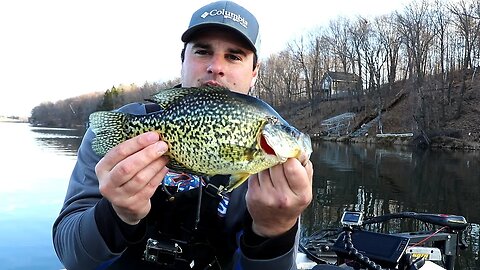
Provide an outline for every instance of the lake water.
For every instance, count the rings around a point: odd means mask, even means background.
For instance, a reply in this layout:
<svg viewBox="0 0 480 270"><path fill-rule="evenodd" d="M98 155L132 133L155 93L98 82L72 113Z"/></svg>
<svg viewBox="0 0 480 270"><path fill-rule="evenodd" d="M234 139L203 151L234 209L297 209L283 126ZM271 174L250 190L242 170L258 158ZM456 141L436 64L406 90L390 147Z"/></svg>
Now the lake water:
<svg viewBox="0 0 480 270"><path fill-rule="evenodd" d="M77 131L57 129L33 128L27 124L0 122L1 175L0 180L0 269L48 269L57 270L63 268L57 258L53 249L51 233L51 227L62 205L70 174L74 165L80 136Z"/></svg>
<svg viewBox="0 0 480 270"><path fill-rule="evenodd" d="M368 216L372 216L405 211L461 215L473 224L466 230L465 239L469 247L460 253L456 263L456 269L480 269L479 254L480 190L480 151L415 150L407 147L377 147L373 145L322 142L314 144L314 152L311 159L315 167L314 180L314 200L303 216L304 235L309 235L316 230L338 226L343 209L362 211ZM418 229L423 224L412 224L411 220L398 221L390 227L405 230Z"/></svg>
<svg viewBox="0 0 480 270"><path fill-rule="evenodd" d="M345 208L365 211L367 215L404 211L430 212L463 215L473 224L466 237L469 248L462 252L457 262L457 269L480 269L479 258L479 240L480 206L480 152L446 151L439 150L417 151L402 147L382 148L369 145L350 145L330 143L314 143L314 152L311 159L315 166L314 183L314 200L303 216L304 235L319 229L338 225L339 216ZM62 205L70 174L75 162L76 154L82 134L75 130L40 128L34 128L26 124L0 122L0 146L2 158L0 184L0 269L48 269L57 270L63 268L57 258L53 249L51 234L51 227Z"/></svg>

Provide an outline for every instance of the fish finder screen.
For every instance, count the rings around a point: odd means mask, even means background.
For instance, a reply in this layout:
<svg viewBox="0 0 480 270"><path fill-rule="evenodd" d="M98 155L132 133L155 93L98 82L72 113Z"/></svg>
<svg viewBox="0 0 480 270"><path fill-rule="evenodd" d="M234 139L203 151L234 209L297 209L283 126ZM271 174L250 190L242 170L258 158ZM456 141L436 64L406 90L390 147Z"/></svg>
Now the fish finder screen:
<svg viewBox="0 0 480 270"><path fill-rule="evenodd" d="M352 222L358 222L360 219L360 213L355 213L349 212L351 213L345 213L343 220L343 221Z"/></svg>
<svg viewBox="0 0 480 270"><path fill-rule="evenodd" d="M353 245L359 252L378 263L382 263L386 266L396 266L407 246L409 239L403 237L363 231L354 231L351 236ZM350 256L345 247L343 236L340 236L332 248L338 254L342 254L345 256Z"/></svg>
<svg viewBox="0 0 480 270"><path fill-rule="evenodd" d="M350 212L346 211L345 213L344 211L341 221L341 223L347 225L360 225L362 224L363 214L360 212Z"/></svg>

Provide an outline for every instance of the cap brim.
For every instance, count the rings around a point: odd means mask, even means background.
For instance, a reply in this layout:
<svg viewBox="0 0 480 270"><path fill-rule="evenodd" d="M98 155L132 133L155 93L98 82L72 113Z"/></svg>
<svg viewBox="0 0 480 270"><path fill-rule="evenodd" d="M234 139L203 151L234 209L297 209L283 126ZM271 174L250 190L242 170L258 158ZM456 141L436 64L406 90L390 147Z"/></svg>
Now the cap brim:
<svg viewBox="0 0 480 270"><path fill-rule="evenodd" d="M198 24L188 29L182 34L181 39L184 42L189 42L195 35L197 33L202 30L212 27L218 27L226 29L236 33L237 34L241 37L245 44L246 45L248 45L253 52L256 53L256 48L255 46L245 34L233 27L232 26L217 22L210 22L206 23Z"/></svg>

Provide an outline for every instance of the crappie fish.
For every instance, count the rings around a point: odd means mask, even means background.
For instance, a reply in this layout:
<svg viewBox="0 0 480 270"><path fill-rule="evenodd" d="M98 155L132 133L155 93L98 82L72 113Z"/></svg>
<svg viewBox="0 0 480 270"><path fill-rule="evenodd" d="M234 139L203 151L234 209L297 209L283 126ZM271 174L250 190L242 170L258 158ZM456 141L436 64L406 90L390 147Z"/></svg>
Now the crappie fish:
<svg viewBox="0 0 480 270"><path fill-rule="evenodd" d="M175 88L163 90L154 95L152 100L161 106L160 111L144 115L136 115L119 112L95 112L90 115L90 127L96 135L92 142L92 148L97 155L104 156L111 148L128 139L149 131L156 131L169 147L167 154L170 159L168 167L174 170L206 176L220 175L231 175L228 187L222 189L228 193L240 185L251 175L285 161L289 158L298 158L302 163L308 160L312 151L310 137L290 125L272 108L266 103L254 97L238 93L219 87L203 87L199 88Z"/></svg>

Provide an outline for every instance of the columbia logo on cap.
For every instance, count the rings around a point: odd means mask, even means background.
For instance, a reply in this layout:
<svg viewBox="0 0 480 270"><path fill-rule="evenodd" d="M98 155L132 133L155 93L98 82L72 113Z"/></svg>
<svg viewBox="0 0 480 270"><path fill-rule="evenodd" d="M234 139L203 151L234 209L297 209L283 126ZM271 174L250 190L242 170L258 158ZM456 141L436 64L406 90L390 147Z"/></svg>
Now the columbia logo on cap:
<svg viewBox="0 0 480 270"><path fill-rule="evenodd" d="M216 9L212 9L210 12L206 11L200 16L204 19L208 17L209 16L223 16L224 19L229 19L235 22L237 22L241 25L246 28L248 27L248 21L240 15L230 11L223 9L220 10Z"/></svg>
<svg viewBox="0 0 480 270"><path fill-rule="evenodd" d="M239 35L247 41L253 51L258 54L258 47L260 43L258 22L254 15L243 7L231 1L217 1L204 6L196 11L192 16L187 30L182 35L181 40L185 42L189 41L192 36L196 31L212 26L219 26L236 31Z"/></svg>

